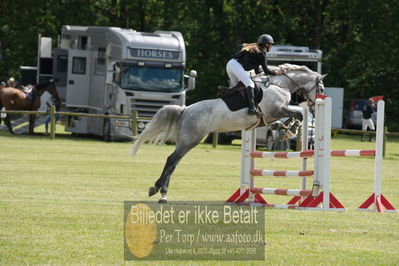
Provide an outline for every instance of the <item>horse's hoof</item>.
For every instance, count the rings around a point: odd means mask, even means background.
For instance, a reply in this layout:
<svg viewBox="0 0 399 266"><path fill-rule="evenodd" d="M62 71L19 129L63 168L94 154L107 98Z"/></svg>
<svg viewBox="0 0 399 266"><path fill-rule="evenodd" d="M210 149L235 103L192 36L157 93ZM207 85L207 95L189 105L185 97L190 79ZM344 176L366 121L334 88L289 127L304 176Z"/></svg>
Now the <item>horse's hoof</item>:
<svg viewBox="0 0 399 266"><path fill-rule="evenodd" d="M167 199L161 199L163 198L159 199L158 203L162 204L166 204L167 203Z"/></svg>
<svg viewBox="0 0 399 266"><path fill-rule="evenodd" d="M149 190L148 194L149 196L150 197L154 195L158 192L160 188L158 187L153 186L155 187L150 187Z"/></svg>

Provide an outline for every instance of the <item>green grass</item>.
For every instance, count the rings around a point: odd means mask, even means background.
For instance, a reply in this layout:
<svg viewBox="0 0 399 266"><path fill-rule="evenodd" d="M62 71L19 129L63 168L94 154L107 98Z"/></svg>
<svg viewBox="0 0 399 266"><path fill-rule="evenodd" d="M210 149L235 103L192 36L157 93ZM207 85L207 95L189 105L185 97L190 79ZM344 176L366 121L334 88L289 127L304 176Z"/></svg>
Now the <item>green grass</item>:
<svg viewBox="0 0 399 266"><path fill-rule="evenodd" d="M12 136L2 132L0 136L0 264L124 264L123 255L123 201L158 200L147 196L147 190L159 176L167 156L172 152L174 145L153 146L145 144L134 159L127 156L132 143L106 143L96 140L71 138L64 136L52 141L42 136ZM345 213L266 209L266 264L340 264L392 265L399 264L399 214L356 212L356 208L372 193L374 161L370 158L333 158L331 162L331 191L349 210ZM212 147L204 144L199 145L184 158L174 173L168 196L170 200L193 201L223 201L239 187L240 157L240 147L235 140L236 145ZM383 193L395 207L399 208L399 139L389 139L386 158L383 163ZM358 137L340 135L332 140L332 149L373 149L373 143L360 142ZM274 160L256 161L258 168L281 170L298 170L301 161L295 159L287 160ZM299 180L286 180L259 178L258 185L266 187L299 188ZM266 199L272 203L286 203L287 197L270 196ZM209 264L232 265L228 261L216 262L208 261ZM159 262L160 263L185 265L189 262Z"/></svg>

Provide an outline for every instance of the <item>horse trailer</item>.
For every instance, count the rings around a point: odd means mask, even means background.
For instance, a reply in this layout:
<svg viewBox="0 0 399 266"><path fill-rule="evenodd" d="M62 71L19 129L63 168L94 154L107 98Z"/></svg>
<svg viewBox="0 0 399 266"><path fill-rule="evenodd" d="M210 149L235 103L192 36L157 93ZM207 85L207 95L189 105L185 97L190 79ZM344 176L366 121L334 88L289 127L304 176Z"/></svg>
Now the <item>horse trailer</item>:
<svg viewBox="0 0 399 266"><path fill-rule="evenodd" d="M57 87L61 96L65 102L66 111L94 114L125 115L131 115L133 111L137 111L139 119L138 124L139 132L143 130L146 124L161 107L171 104L185 106L186 92L195 89L196 70L191 70L189 75L184 75L186 60L185 42L181 33L174 31L157 31L149 33L115 27L79 26L72 26L64 25L62 29L57 48L52 52L52 75L58 79ZM77 117L69 116L65 130L77 134L91 134L103 137L106 140L131 140L132 132L131 123L127 120L113 118L105 119L86 117ZM40 55L40 48L38 62L45 62ZM40 65L39 70L45 66Z"/></svg>

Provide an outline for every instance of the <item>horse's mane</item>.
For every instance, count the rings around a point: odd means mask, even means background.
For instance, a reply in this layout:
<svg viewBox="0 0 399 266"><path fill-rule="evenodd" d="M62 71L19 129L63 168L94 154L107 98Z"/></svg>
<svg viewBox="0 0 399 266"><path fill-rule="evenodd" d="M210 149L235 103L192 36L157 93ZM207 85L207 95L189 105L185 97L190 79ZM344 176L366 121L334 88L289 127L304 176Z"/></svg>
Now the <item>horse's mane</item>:
<svg viewBox="0 0 399 266"><path fill-rule="evenodd" d="M303 65L298 65L286 63L276 66L269 66L271 69L276 70L281 69L287 71L285 72L292 71L302 71L310 74L314 74L315 72L308 68L307 66Z"/></svg>

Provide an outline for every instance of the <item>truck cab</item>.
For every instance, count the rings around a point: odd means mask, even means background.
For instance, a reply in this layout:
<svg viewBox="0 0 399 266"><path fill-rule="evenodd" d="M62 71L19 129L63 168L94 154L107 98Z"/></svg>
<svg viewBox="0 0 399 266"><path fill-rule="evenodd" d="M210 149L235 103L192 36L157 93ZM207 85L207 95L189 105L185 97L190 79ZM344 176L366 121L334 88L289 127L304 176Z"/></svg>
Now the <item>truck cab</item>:
<svg viewBox="0 0 399 266"><path fill-rule="evenodd" d="M68 111L98 114L121 115L131 115L133 111L137 111L139 116L138 131L144 130L146 124L158 110L165 105L174 104L181 106L185 105L186 93L195 88L196 70L191 70L188 76L184 74L186 63L185 43L181 33L174 31L156 31L152 33L138 32L134 30L114 27L80 26L71 26L65 25L62 29L58 47L54 52L54 62L53 75L60 80L57 87L65 100L65 106ZM128 119L110 118L104 119L88 117L74 117L70 116L65 130L79 134L93 134L102 137L106 140L131 140L132 132L131 123Z"/></svg>

